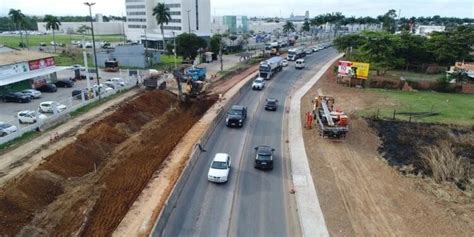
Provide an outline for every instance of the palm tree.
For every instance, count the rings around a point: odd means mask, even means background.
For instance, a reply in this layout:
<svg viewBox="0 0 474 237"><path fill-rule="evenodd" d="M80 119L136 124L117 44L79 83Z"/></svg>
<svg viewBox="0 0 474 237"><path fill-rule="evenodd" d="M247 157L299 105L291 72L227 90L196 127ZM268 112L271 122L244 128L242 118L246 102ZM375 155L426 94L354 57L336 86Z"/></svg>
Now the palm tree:
<svg viewBox="0 0 474 237"><path fill-rule="evenodd" d="M171 19L171 14L170 16L169 8L163 3L159 3L153 8L152 13L153 11L153 17L154 15L157 22L157 23L160 27L161 32L163 39L163 49L165 49L165 41L163 25L165 24L167 25Z"/></svg>
<svg viewBox="0 0 474 237"><path fill-rule="evenodd" d="M54 16L50 15L45 15L44 21L46 22L46 30L52 30L53 35L54 49L55 54L56 52L56 47L57 43L55 39L55 30L59 30L59 27L61 24L58 18Z"/></svg>
<svg viewBox="0 0 474 237"><path fill-rule="evenodd" d="M295 25L291 22L290 21L286 21L286 22L283 26L283 31L286 35L287 34L291 32L293 32L297 29L295 29Z"/></svg>
<svg viewBox="0 0 474 237"><path fill-rule="evenodd" d="M23 48L23 44L24 46L22 30L22 25L25 21L25 16L21 11L21 10L10 9L8 14L15 25L15 30L20 31L21 44Z"/></svg>

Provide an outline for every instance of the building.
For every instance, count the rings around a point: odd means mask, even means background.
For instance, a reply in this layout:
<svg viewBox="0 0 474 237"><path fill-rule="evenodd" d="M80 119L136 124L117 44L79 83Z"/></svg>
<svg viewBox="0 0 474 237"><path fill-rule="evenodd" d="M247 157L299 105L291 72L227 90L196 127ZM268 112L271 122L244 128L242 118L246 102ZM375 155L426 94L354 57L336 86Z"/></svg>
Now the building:
<svg viewBox="0 0 474 237"><path fill-rule="evenodd" d="M282 31L284 23L286 22L281 21L279 22L275 22L255 21L250 21L248 25L248 30L255 33L271 33L277 31ZM294 22L294 24L296 29L300 29L303 24L302 22Z"/></svg>
<svg viewBox="0 0 474 237"><path fill-rule="evenodd" d="M164 30L165 39L169 39L184 32L193 33L201 37L209 38L211 30L211 15L210 0L125 0L126 6L127 25L125 31L128 39L134 41L147 42L147 47L152 48L163 49L161 32L153 14L153 8L160 2L165 4L169 9L171 17L169 24L163 26Z"/></svg>
<svg viewBox="0 0 474 237"><path fill-rule="evenodd" d="M103 22L99 21L100 22L94 22L94 34L99 35L112 35L110 34L120 35L124 34L124 22L120 21ZM59 25L59 30L55 31L56 33L69 34L77 33L77 31L81 26L85 26L90 27L90 22L62 22L60 26ZM45 33L52 33L52 30L46 30L46 22L37 22L38 32ZM97 17L98 20L102 19L102 17Z"/></svg>
<svg viewBox="0 0 474 237"><path fill-rule="evenodd" d="M426 25L418 25L420 26L416 26L415 30L415 34L418 35L427 36L433 32L441 32L445 31L445 26Z"/></svg>
<svg viewBox="0 0 474 237"><path fill-rule="evenodd" d="M120 66L135 68L147 68L147 60L149 60L149 64L156 64L160 62L160 55L157 51L145 50L144 45L138 44L131 45L127 45L121 45L117 46L113 49L100 50L97 54L98 65L101 67L105 67L105 62L109 60L117 60ZM148 58L144 57L147 52Z"/></svg>
<svg viewBox="0 0 474 237"><path fill-rule="evenodd" d="M306 10L305 15L301 16L296 16L292 13L288 19L286 20L293 22L303 22L307 19L309 19L309 11L307 11Z"/></svg>
<svg viewBox="0 0 474 237"><path fill-rule="evenodd" d="M8 91L17 91L25 89L37 88L47 83L53 82L57 80L57 72L69 69L71 67L59 67L55 65L54 55L33 51L28 51L13 49L0 45L0 94L3 94Z"/></svg>
<svg viewBox="0 0 474 237"><path fill-rule="evenodd" d="M230 33L244 33L248 32L248 18L245 16L223 16L222 21L223 19L223 25L228 29L226 30Z"/></svg>

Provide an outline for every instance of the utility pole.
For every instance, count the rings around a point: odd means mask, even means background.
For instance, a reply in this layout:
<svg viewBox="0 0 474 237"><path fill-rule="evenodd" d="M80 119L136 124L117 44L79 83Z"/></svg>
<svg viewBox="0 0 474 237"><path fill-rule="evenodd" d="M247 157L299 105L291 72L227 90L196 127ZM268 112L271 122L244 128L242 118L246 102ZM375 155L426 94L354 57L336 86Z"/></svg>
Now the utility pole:
<svg viewBox="0 0 474 237"><path fill-rule="evenodd" d="M191 10L187 10L188 24L188 33L191 33L190 16L190 14Z"/></svg>
<svg viewBox="0 0 474 237"><path fill-rule="evenodd" d="M147 35L146 28L144 28L144 32L145 40L144 44L145 52L145 56L147 67L149 66L148 58L148 54L146 53L148 53L147 48L148 44L147 39Z"/></svg>
<svg viewBox="0 0 474 237"><path fill-rule="evenodd" d="M90 17L91 29L93 44L93 50L95 62L96 75L97 79L97 85L99 97L99 101L101 99L100 88L99 73L97 57L96 50L95 40L93 22L91 8L96 3L85 2L84 4L88 6L89 8Z"/></svg>
<svg viewBox="0 0 474 237"><path fill-rule="evenodd" d="M223 41L222 43L224 37L222 36L224 35L220 35L219 45L219 49L220 65L220 70L222 73L223 69L223 65L222 50L222 45ZM220 30L218 30L218 33L220 33Z"/></svg>
<svg viewBox="0 0 474 237"><path fill-rule="evenodd" d="M177 60L176 45L176 40L175 31L172 31L173 35L174 51L174 67L176 71L177 68Z"/></svg>

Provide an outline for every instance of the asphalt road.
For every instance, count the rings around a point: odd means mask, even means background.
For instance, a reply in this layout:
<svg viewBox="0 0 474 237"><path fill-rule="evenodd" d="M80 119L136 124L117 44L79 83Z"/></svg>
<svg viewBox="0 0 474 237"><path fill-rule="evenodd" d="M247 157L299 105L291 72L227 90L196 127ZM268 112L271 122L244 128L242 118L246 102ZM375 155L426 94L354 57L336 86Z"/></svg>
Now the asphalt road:
<svg viewBox="0 0 474 237"><path fill-rule="evenodd" d="M293 61L271 80L267 82L266 87L261 91L249 91L243 94L237 104L247 106L248 110L248 116L243 128L226 128L224 119L220 121L216 130L211 136L205 148L208 152L202 153L180 195L177 204L163 230L155 230L153 236L253 236L301 236L293 195L289 193L289 158L284 152L283 125L284 103L292 85L298 80L307 80L312 76L330 59L337 55L337 51L331 48L306 56L306 68L302 70L295 70ZM223 184L208 183L207 174L213 156L219 152L229 153L231 157L231 169L229 182ZM254 169L255 145L268 145L275 148L274 161L274 169L270 171L265 171ZM265 99L269 97L274 97L279 100L279 106L276 112L264 111Z"/></svg>

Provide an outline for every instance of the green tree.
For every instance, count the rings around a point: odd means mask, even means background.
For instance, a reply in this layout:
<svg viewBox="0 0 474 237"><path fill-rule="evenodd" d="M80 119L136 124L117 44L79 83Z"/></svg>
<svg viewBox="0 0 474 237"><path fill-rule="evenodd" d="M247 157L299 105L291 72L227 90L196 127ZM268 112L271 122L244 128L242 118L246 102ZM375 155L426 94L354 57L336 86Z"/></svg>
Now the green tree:
<svg viewBox="0 0 474 237"><path fill-rule="evenodd" d="M219 50L220 44L222 40L222 35L218 34L216 34L212 36L209 42L210 46L210 49L213 53L218 54L219 54ZM225 43L223 42L222 42L223 44ZM224 45L223 46L224 48Z"/></svg>
<svg viewBox="0 0 474 237"><path fill-rule="evenodd" d="M395 36L382 32L365 32L366 41L360 48L362 51L365 58L373 65L374 65L377 71L377 75L384 74L387 70L391 68L398 63L396 58L394 54L397 42L396 41Z"/></svg>
<svg viewBox="0 0 474 237"><path fill-rule="evenodd" d="M308 19L305 19L305 20L301 28L301 31L305 32L309 32L311 29L311 25Z"/></svg>
<svg viewBox="0 0 474 237"><path fill-rule="evenodd" d="M182 56L184 58L189 59L193 59L197 56L198 52L198 50L202 48L206 48L207 44L207 42L193 33L182 33L176 37L176 48L177 54Z"/></svg>
<svg viewBox="0 0 474 237"><path fill-rule="evenodd" d="M161 32L163 39L163 50L166 46L164 32L164 27L165 23L167 26L170 20L171 20L171 16L169 10L169 8L163 3L159 3L153 8L152 13L153 11L153 17L154 15L157 22L157 23L160 27Z"/></svg>
<svg viewBox="0 0 474 237"><path fill-rule="evenodd" d="M468 26L459 26L454 30L443 32L433 32L430 36L428 43L429 50L430 50L436 60L439 64L450 65L454 64L457 61L463 60L468 61L472 60L472 56L469 54L474 46L474 26L470 25Z"/></svg>
<svg viewBox="0 0 474 237"><path fill-rule="evenodd" d="M383 29L387 32L391 33L395 33L396 29L396 22L395 18L397 17L396 11L394 9L390 9L389 11L382 16L379 16L378 18L383 24Z"/></svg>
<svg viewBox="0 0 474 237"><path fill-rule="evenodd" d="M283 26L283 32L286 34L293 32L296 30L295 26L292 22L288 21L286 21L286 22Z"/></svg>
<svg viewBox="0 0 474 237"><path fill-rule="evenodd" d="M334 41L334 45L337 50L341 52L343 52L350 48L356 49L360 47L364 44L366 43L366 38L359 34L348 34L350 35L346 35L336 38Z"/></svg>
<svg viewBox="0 0 474 237"><path fill-rule="evenodd" d="M231 35L227 38L230 38L228 39L232 41L232 45L234 45L234 41L238 38L236 35Z"/></svg>
<svg viewBox="0 0 474 237"><path fill-rule="evenodd" d="M21 43L21 47L24 47L24 43L22 30L22 26L25 22L25 16L21 11L21 10L10 9L8 14L11 20L14 24L15 26L15 30L20 32Z"/></svg>
<svg viewBox="0 0 474 237"><path fill-rule="evenodd" d="M50 15L45 15L44 20L46 23L46 30L52 30L53 35L54 49L55 54L56 52L56 47L57 43L55 37L55 31L58 30L59 30L59 25L60 27L61 23L57 17Z"/></svg>

